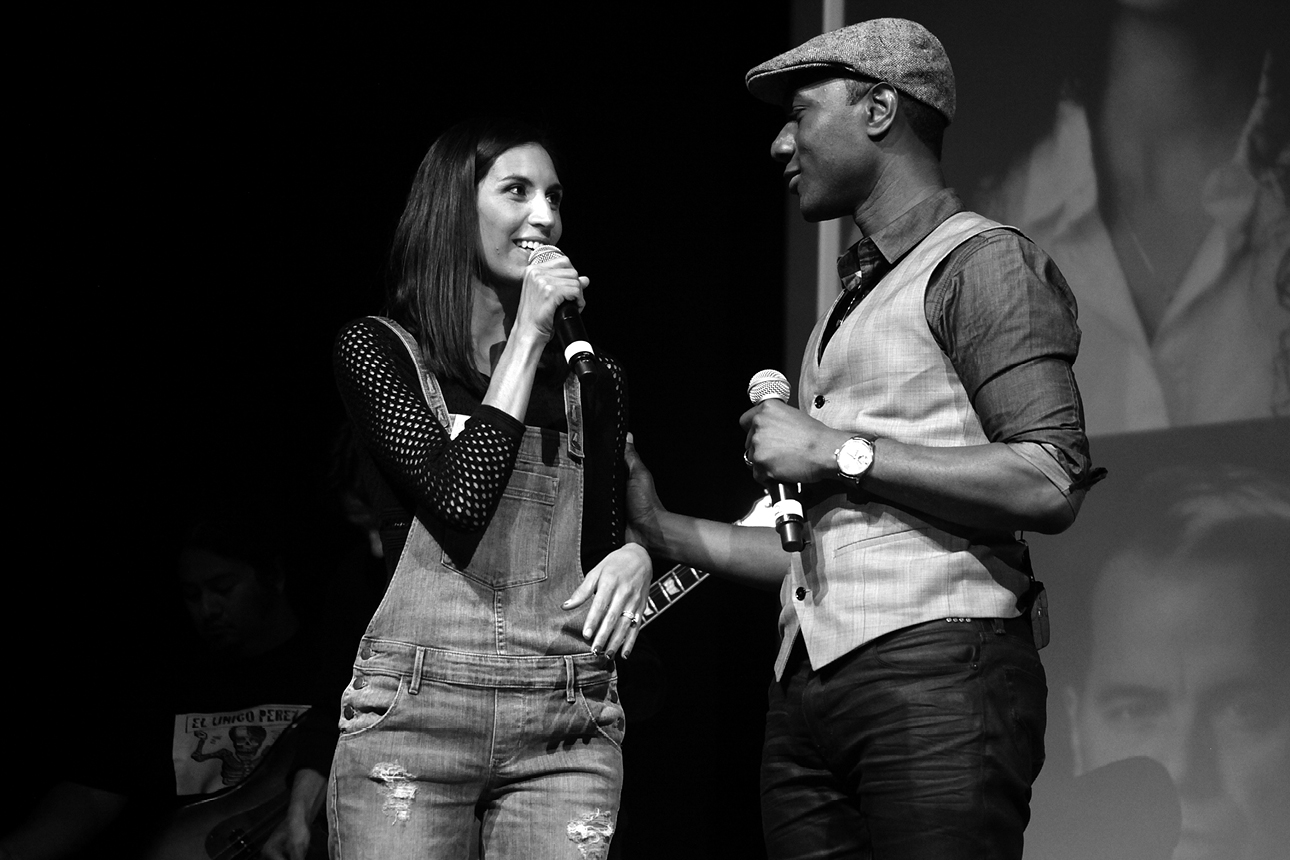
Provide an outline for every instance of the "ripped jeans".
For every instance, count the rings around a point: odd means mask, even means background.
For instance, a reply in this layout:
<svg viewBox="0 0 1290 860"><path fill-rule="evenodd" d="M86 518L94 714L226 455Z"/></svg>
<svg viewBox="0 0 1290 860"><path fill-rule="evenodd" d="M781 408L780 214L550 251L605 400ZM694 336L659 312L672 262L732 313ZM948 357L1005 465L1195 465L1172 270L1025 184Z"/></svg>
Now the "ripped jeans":
<svg viewBox="0 0 1290 860"><path fill-rule="evenodd" d="M605 860L616 819L621 787L621 742L625 726L612 663L592 655L509 658L444 651L382 640L364 640L351 684L342 697L341 731L327 795L332 860L397 860L401 858L467 858L478 832L480 856L492 860Z"/></svg>

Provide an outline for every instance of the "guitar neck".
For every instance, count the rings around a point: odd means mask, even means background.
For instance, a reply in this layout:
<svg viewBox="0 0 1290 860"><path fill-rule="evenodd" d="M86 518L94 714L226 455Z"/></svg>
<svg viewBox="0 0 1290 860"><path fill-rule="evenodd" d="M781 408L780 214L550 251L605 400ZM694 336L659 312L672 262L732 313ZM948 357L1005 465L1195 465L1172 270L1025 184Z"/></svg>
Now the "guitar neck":
<svg viewBox="0 0 1290 860"><path fill-rule="evenodd" d="M709 576L707 573L685 565L678 565L657 578L651 585L648 602L642 612L642 626L647 624L668 608L681 597Z"/></svg>
<svg viewBox="0 0 1290 860"><path fill-rule="evenodd" d="M648 603L642 612L642 625L647 624L700 583L709 577L708 573L686 565L678 565L659 577L651 584ZM774 526L774 513L768 493L756 501L745 515L733 524L739 526Z"/></svg>

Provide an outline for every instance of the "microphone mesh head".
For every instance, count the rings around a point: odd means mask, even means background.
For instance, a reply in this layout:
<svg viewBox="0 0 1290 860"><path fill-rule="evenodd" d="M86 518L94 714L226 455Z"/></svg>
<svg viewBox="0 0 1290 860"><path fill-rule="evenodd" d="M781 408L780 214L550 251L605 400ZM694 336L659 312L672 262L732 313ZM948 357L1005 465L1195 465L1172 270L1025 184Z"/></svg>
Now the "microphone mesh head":
<svg viewBox="0 0 1290 860"><path fill-rule="evenodd" d="M553 245L544 244L531 251L528 263L531 265L535 263L543 262L565 256L559 248Z"/></svg>
<svg viewBox="0 0 1290 860"><path fill-rule="evenodd" d="M748 395L751 402L756 404L770 398L777 399L787 402L791 392L791 388L787 379L780 371L768 369L757 373L751 378L748 388Z"/></svg>

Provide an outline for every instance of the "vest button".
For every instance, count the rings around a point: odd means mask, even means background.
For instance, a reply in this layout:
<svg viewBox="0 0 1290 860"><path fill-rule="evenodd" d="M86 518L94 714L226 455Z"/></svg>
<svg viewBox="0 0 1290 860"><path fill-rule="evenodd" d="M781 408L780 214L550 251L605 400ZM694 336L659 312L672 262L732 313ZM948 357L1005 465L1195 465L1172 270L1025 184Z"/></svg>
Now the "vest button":
<svg viewBox="0 0 1290 860"><path fill-rule="evenodd" d="M814 399L814 405L816 409L822 408L825 404L826 400L823 395L817 395Z"/></svg>
<svg viewBox="0 0 1290 860"><path fill-rule="evenodd" d="M806 589L803 587L797 587L795 594L796 599L800 601L805 599L806 593Z"/></svg>

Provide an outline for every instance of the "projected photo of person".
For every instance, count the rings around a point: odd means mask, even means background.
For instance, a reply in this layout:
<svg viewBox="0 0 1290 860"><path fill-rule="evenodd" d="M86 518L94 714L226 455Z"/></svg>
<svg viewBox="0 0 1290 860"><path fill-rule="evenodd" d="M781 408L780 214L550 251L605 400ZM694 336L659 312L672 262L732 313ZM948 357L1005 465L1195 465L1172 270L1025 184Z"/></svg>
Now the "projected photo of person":
<svg viewBox="0 0 1290 860"><path fill-rule="evenodd" d="M1059 98L1046 133L1024 147L971 195L974 206L988 216L1019 228L1052 254L1077 295L1083 337L1078 368L1090 436L1290 414L1290 219L1286 204L1290 163L1290 71L1286 58L1288 6L1263 0L1233 0L1220 8L1194 0L1097 0L1080 4L1045 4L1044 11L1025 11L1044 20L1029 40L1010 39L1001 50L1018 68L1008 77L1023 103L997 117L1015 141L1034 137L1035 104ZM1040 63L1024 52L1027 40L1050 49ZM1060 81L1037 82L1052 71L1043 62L1060 65Z"/></svg>
<svg viewBox="0 0 1290 860"><path fill-rule="evenodd" d="M1290 843L1290 647L1290 629L1285 622L1287 560L1290 556L1290 480L1283 474L1230 465L1167 466L1148 475L1120 510L1126 511L1087 587L1087 617L1068 619L1067 634L1088 639L1076 645L1070 671L1055 673L1053 686L1065 702L1076 776L1134 756L1147 756L1163 764L1176 785L1183 821L1173 860L1268 860L1285 857Z"/></svg>

